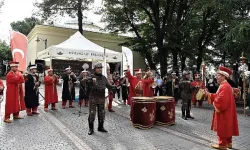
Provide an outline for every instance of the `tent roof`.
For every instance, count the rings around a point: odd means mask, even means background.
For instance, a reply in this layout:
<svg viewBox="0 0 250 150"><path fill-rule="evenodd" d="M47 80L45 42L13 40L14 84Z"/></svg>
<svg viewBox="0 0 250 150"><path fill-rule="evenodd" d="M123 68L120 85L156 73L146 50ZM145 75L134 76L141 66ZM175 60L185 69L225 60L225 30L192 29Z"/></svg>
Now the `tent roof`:
<svg viewBox="0 0 250 150"><path fill-rule="evenodd" d="M84 50L96 52L104 52L104 48L92 42L86 38L78 31L67 40L57 45L56 45L52 47L61 48L72 49L81 51ZM106 53L113 54L120 54L119 52L111 51L113 50L106 49Z"/></svg>

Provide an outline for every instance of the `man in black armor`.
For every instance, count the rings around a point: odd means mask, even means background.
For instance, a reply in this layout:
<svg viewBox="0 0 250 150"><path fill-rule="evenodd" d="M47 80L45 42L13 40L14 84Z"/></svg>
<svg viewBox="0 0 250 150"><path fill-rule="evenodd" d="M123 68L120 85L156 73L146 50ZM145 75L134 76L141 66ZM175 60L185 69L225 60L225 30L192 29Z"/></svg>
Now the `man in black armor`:
<svg viewBox="0 0 250 150"><path fill-rule="evenodd" d="M195 118L191 116L190 112L191 108L191 104L192 94L195 89L196 88L191 86L190 77L190 73L188 71L184 71L183 74L183 79L180 81L179 86L181 91L182 107L181 106L182 112L182 117L184 120L188 120L186 119L189 118L193 119Z"/></svg>
<svg viewBox="0 0 250 150"><path fill-rule="evenodd" d="M129 84L128 80L126 72L124 75L125 75L122 79L121 77L120 84L122 88L122 97L124 105L126 105L126 102L128 98L128 84ZM124 70L125 73L127 70Z"/></svg>
<svg viewBox="0 0 250 150"><path fill-rule="evenodd" d="M70 67L69 67L65 69L66 72L65 73L62 77L63 81L62 98L62 109L65 109L66 108L66 104L69 99L69 108L74 108L73 104L73 100L75 100L75 87L74 82L76 82L77 78L76 80L76 75L72 72Z"/></svg>
<svg viewBox="0 0 250 150"><path fill-rule="evenodd" d="M80 85L79 96L79 100L78 104L80 108L81 107L84 100L84 103L85 107L89 107L88 106L89 93L87 91L87 87L86 83L87 79L87 75L88 71L84 70L83 70L81 75L83 76L80 78Z"/></svg>
<svg viewBox="0 0 250 150"><path fill-rule="evenodd" d="M36 74L37 70L37 66L35 65L30 65L29 68L31 73L25 75L25 101L26 111L28 116L32 116L34 114L39 114L38 109L37 111L39 104L39 87L40 85L39 78Z"/></svg>
<svg viewBox="0 0 250 150"><path fill-rule="evenodd" d="M101 63L97 63L94 67L94 74L90 75L90 76L87 80L87 89L89 92L89 115L88 120L89 126L89 130L88 134L91 135L94 133L94 123L96 112L96 107L98 111L98 131L103 132L108 132L104 128L105 110L105 90L106 86L108 89L116 90L116 86L114 86L110 85L107 79L103 74L102 76L102 65Z"/></svg>

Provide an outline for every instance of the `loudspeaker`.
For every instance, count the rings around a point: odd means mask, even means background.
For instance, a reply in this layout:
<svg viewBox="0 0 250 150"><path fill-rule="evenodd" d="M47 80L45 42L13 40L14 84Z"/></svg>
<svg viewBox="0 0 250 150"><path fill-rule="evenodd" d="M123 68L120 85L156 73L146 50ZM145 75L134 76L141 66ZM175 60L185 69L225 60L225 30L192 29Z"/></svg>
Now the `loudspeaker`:
<svg viewBox="0 0 250 150"><path fill-rule="evenodd" d="M39 60L37 59L36 58L35 63L37 66L37 72L39 73L43 73L45 69L45 61L43 60Z"/></svg>

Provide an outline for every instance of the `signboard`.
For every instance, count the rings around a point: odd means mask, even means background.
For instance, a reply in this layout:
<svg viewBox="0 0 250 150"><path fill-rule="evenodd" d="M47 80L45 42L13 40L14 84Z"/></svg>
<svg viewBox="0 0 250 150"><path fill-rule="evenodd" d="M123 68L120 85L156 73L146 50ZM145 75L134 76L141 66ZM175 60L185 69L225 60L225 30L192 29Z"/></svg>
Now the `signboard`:
<svg viewBox="0 0 250 150"><path fill-rule="evenodd" d="M103 56L104 56L103 52L95 52L88 50L83 51L67 49L56 48L58 49L53 49L51 52L51 54L53 58L62 57L76 59L80 59L85 58L97 60L103 60ZM108 53L107 51L106 56L106 58L108 62L121 62L122 60L122 54L120 53Z"/></svg>
<svg viewBox="0 0 250 150"><path fill-rule="evenodd" d="M64 60L52 59L52 64L54 73L58 75L62 75L65 71L65 67L66 68L70 66L72 68L72 72L74 72L76 76L79 76L81 72L82 71L84 70L83 67L89 66L87 70L87 71L91 71L89 72L93 73L92 66L92 62L82 61L68 60Z"/></svg>

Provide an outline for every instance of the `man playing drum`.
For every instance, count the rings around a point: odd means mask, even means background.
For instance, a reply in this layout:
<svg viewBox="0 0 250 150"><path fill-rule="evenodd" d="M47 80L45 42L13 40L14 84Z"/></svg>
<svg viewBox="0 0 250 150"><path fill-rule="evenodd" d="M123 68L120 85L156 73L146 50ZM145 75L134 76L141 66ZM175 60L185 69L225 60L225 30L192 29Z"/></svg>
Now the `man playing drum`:
<svg viewBox="0 0 250 150"><path fill-rule="evenodd" d="M142 79L142 70L140 69L135 69L135 71L136 77L132 76L130 72L129 68L128 68L126 73L130 84L129 93L128 101L128 105L131 105L131 98L137 96L142 96L149 95L149 87L145 87L144 85L146 85L150 86L154 81L151 76L153 74L149 74L148 73L149 77L148 79Z"/></svg>

